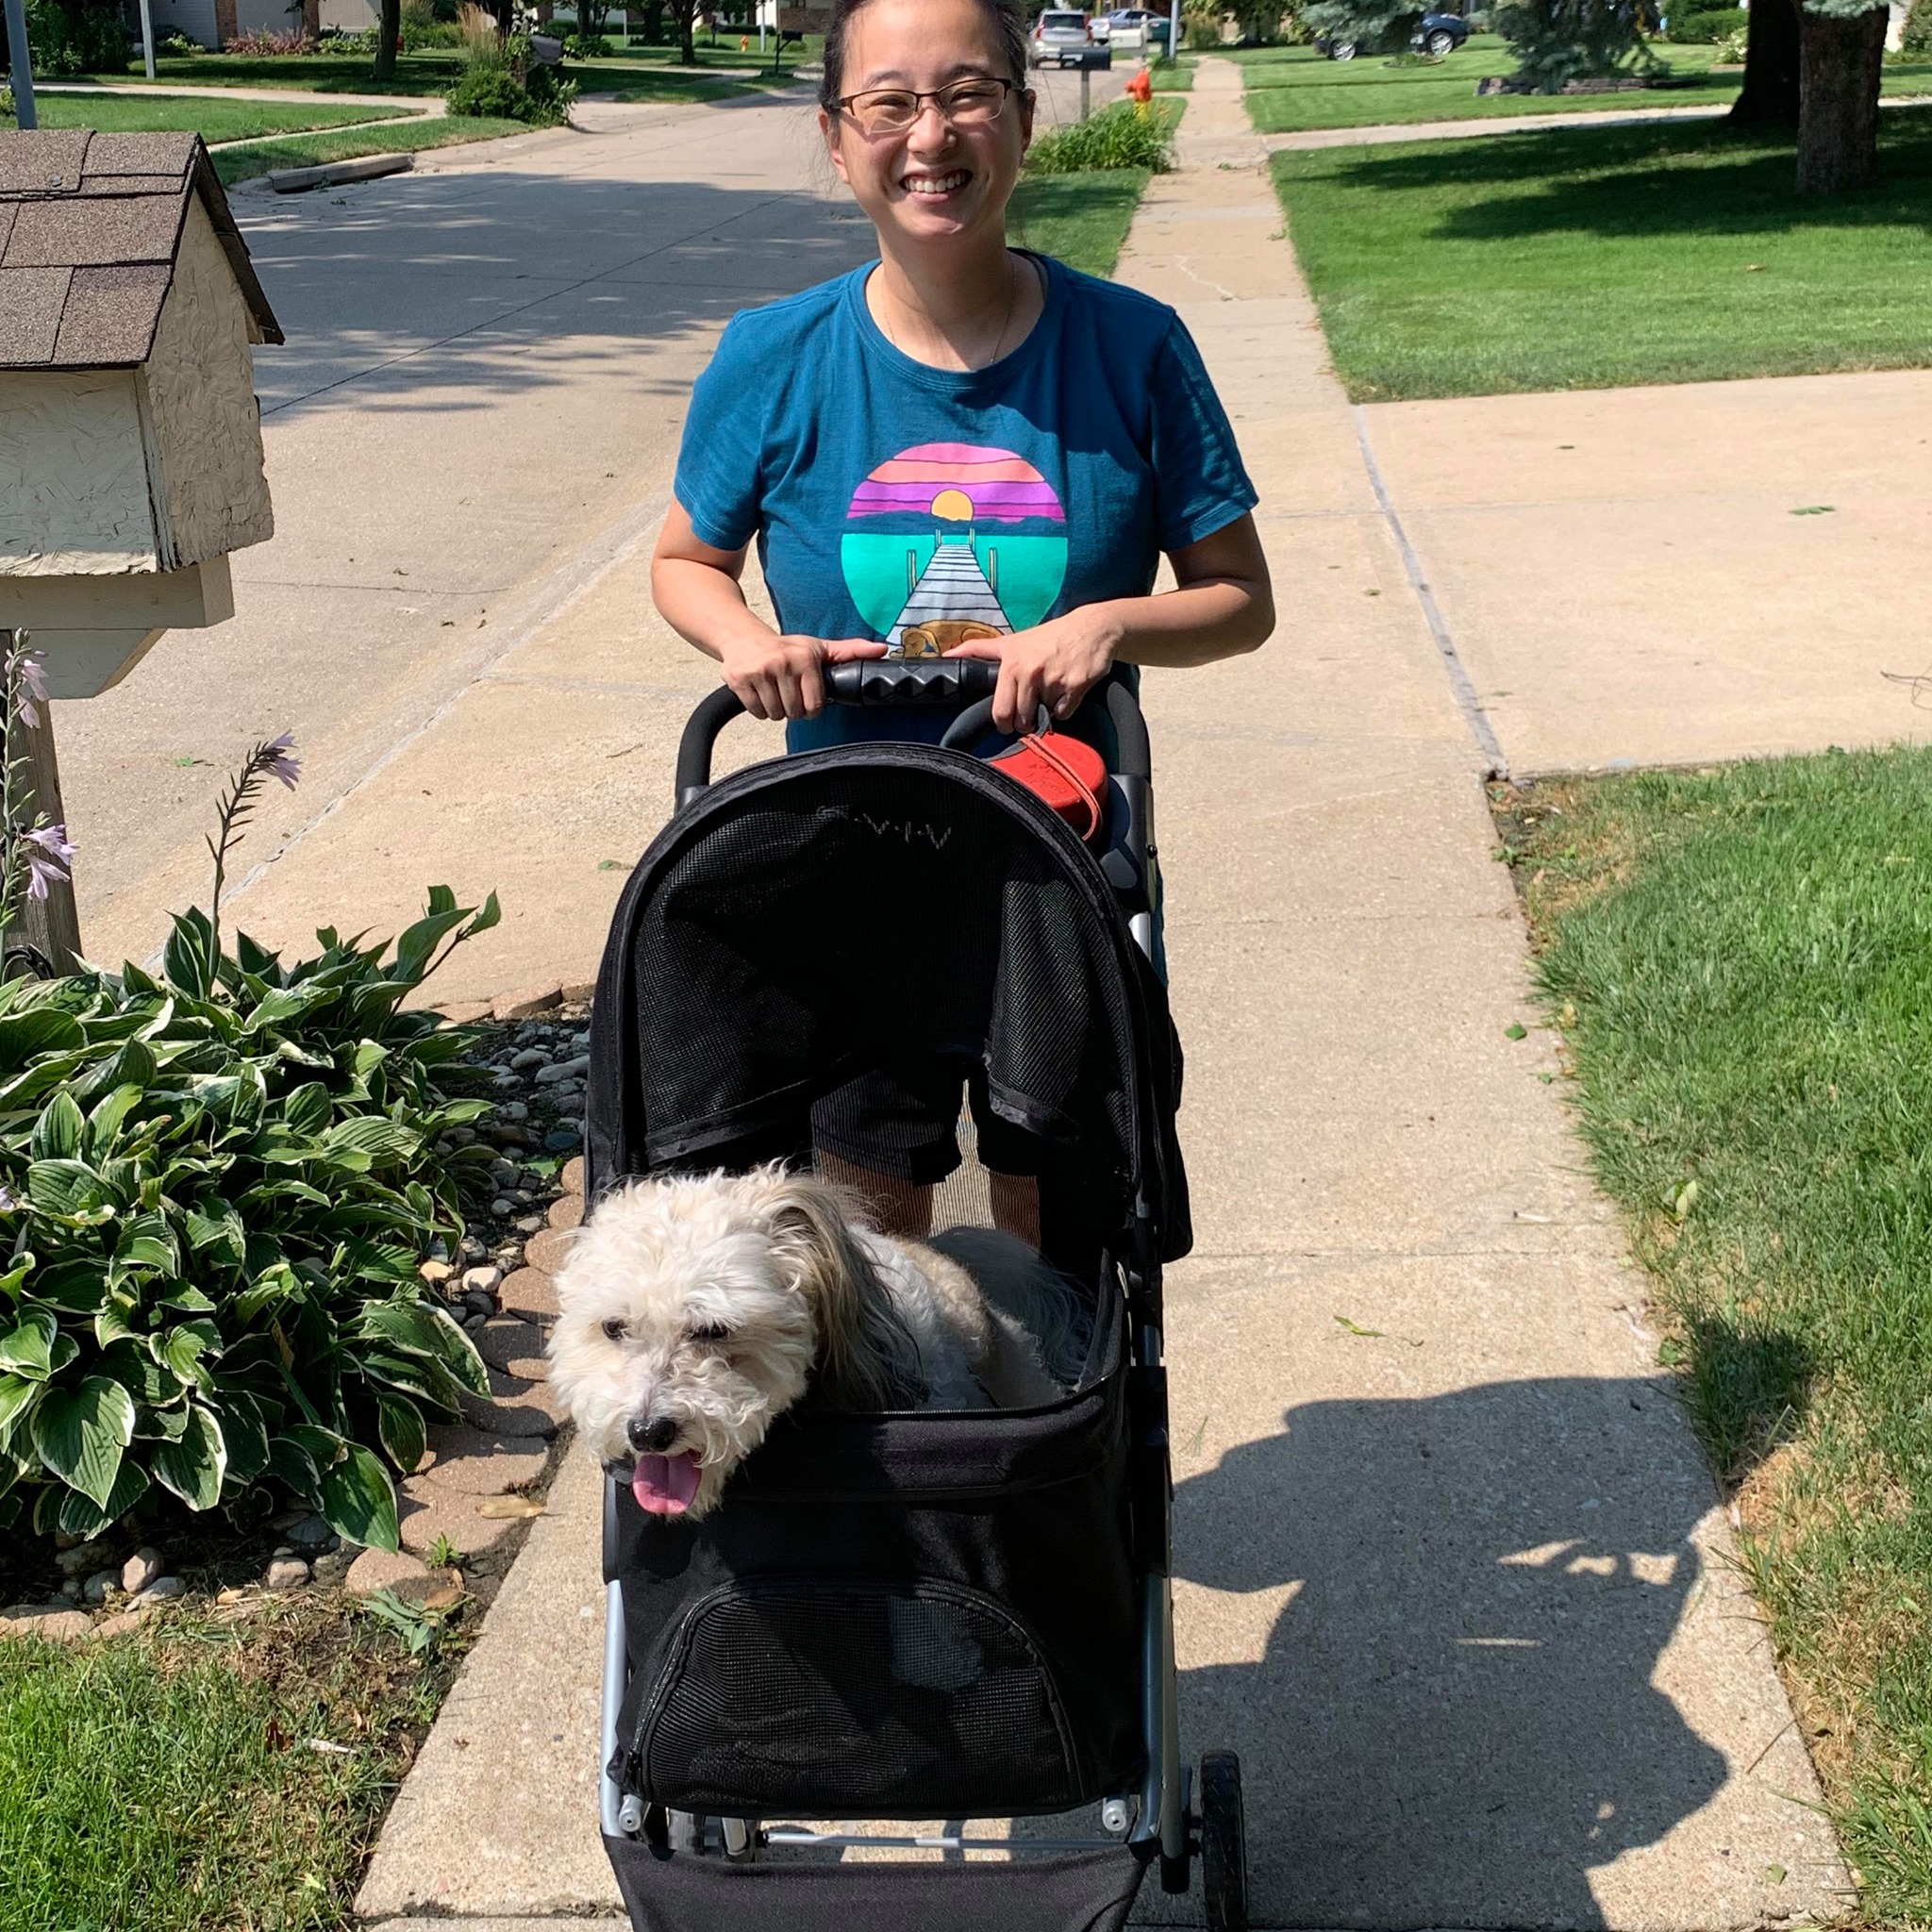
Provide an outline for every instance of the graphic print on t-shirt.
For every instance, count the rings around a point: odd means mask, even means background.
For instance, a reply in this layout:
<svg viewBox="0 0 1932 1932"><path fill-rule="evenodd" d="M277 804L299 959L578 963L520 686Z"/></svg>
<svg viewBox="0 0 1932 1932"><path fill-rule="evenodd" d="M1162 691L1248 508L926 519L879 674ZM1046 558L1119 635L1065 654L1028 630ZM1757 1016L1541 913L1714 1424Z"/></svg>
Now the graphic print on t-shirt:
<svg viewBox="0 0 1932 1932"><path fill-rule="evenodd" d="M1065 511L1052 485L1037 467L1009 449L936 441L905 449L869 473L852 498L842 542L841 564L847 587L864 622L896 649L908 628L950 620L1008 632L1037 625L1050 609L1065 577L1068 554Z"/></svg>

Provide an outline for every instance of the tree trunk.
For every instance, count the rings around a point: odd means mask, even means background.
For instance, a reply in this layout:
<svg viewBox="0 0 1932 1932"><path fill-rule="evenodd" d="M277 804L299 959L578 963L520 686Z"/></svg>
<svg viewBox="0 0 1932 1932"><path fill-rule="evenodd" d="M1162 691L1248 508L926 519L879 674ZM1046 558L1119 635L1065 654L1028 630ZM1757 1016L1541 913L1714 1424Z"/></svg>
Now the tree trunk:
<svg viewBox="0 0 1932 1932"><path fill-rule="evenodd" d="M1748 11L1747 48L1743 84L1729 118L1738 125L1795 129L1800 114L1800 35L1796 0L1757 0Z"/></svg>
<svg viewBox="0 0 1932 1932"><path fill-rule="evenodd" d="M642 35L645 44L654 45L660 43L663 33L663 0L652 0L642 8L643 20Z"/></svg>
<svg viewBox="0 0 1932 1932"><path fill-rule="evenodd" d="M1875 177L1878 103L1889 8L1882 5L1852 17L1824 16L1804 8L1800 10L1801 93L1796 187L1800 194L1825 194L1866 185Z"/></svg>
<svg viewBox="0 0 1932 1932"><path fill-rule="evenodd" d="M378 36L374 66L374 78L384 81L391 80L395 77L400 27L400 0L381 0L378 25Z"/></svg>
<svg viewBox="0 0 1932 1932"><path fill-rule="evenodd" d="M695 55L694 31L698 8L695 0L676 0L680 32L680 60L685 66L696 65Z"/></svg>

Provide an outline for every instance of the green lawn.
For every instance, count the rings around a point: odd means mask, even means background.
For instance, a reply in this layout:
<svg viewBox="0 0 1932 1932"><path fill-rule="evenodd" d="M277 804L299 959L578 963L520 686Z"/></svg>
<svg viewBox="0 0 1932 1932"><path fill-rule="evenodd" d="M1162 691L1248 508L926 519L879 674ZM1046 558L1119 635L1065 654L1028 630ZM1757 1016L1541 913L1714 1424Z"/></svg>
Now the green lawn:
<svg viewBox="0 0 1932 1932"><path fill-rule="evenodd" d="M1009 232L1017 244L1060 258L1074 268L1097 276L1110 276L1141 197L1152 176L1146 169L1123 169L1061 175L1024 176L1009 207Z"/></svg>
<svg viewBox="0 0 1932 1932"><path fill-rule="evenodd" d="M208 87L297 89L315 92L406 95L441 94L451 87L461 73L461 55L454 49L437 49L400 56L395 79L384 83L372 79L369 56L323 54L275 58L209 53L157 59L158 79ZM632 90L634 98L672 102L693 102L727 98L754 91L751 83L691 75L653 72L648 62L625 58L591 62L565 61L563 72L587 92ZM93 76L102 85L128 84L139 79L138 74Z"/></svg>
<svg viewBox="0 0 1932 1932"><path fill-rule="evenodd" d="M349 1925L349 1904L376 1827L453 1672L455 1643L416 1659L372 1616L345 1617L338 1593L317 1591L298 1602L262 1607L240 1625L184 1620L170 1632L72 1647L0 1639L0 1928L11 1932L196 1932L216 1926L308 1932Z"/></svg>
<svg viewBox="0 0 1932 1932"><path fill-rule="evenodd" d="M414 152L540 131L515 120L453 116L437 118L413 125L393 125L365 129L302 135L219 151L212 156L218 176L226 185L272 172L395 152Z"/></svg>
<svg viewBox="0 0 1932 1932"><path fill-rule="evenodd" d="M198 131L209 144L313 129L340 127L371 119L373 110L365 107L198 98L191 95L165 96L45 93L36 93L39 123L44 128L85 127L112 132ZM411 111L399 103L397 112Z"/></svg>
<svg viewBox="0 0 1932 1932"><path fill-rule="evenodd" d="M1874 189L1819 201L1794 195L1791 145L1736 133L1721 122L1516 131L1495 138L1276 154L1272 165L1297 254L1318 302L1335 366L1357 401L1685 381L1932 363L1932 110L1901 108L1881 117L1883 179Z"/></svg>
<svg viewBox="0 0 1932 1932"><path fill-rule="evenodd" d="M1657 43L1655 51L1669 73L1669 85L1637 92L1567 96L1510 95L1476 97L1475 83L1485 75L1508 75L1515 64L1503 41L1493 36L1475 35L1459 50L1438 62L1393 63L1388 57L1364 57L1349 62L1329 62L1307 46L1229 50L1244 69L1246 107L1257 130L1265 133L1435 121L1532 116L1556 112L1624 112L1691 105L1728 106L1740 85L1741 71L1711 72L1719 51L1714 46ZM1932 92L1932 62L1888 62L1882 87L1889 95Z"/></svg>
<svg viewBox="0 0 1932 1932"><path fill-rule="evenodd" d="M1573 1057L1579 1118L1599 1179L1621 1207L1636 1253L1650 1270L1662 1349L1720 1474L1739 1501L1746 1557L1850 1860L1864 1879L1862 1925L1924 1927L1932 1914L1932 750L1759 761L1701 774L1655 774L1496 790L1504 838L1532 914L1541 987Z"/></svg>

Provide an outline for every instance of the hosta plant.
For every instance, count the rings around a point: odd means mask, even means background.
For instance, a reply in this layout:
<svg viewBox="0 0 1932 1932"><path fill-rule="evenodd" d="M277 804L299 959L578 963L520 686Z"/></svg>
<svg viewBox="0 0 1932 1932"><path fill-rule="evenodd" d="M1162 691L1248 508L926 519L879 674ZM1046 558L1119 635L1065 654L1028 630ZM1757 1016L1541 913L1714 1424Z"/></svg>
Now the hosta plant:
<svg viewBox="0 0 1932 1932"><path fill-rule="evenodd" d="M393 1550L398 1541L393 1477L421 1462L426 1417L454 1417L461 1391L488 1392L484 1366L419 1269L439 1242L451 1248L463 1233L458 1177L488 1147L435 1153L436 1141L489 1108L459 1094L478 1077L458 1064L468 1037L401 1003L457 942L496 922L496 900L465 908L442 887L391 948L319 932L320 953L291 965L240 933L228 951L200 910L175 918L158 974L133 967L0 984L0 1530L85 1535L174 1497L193 1511L225 1507L244 1517L291 1500L318 1509L343 1537Z"/></svg>

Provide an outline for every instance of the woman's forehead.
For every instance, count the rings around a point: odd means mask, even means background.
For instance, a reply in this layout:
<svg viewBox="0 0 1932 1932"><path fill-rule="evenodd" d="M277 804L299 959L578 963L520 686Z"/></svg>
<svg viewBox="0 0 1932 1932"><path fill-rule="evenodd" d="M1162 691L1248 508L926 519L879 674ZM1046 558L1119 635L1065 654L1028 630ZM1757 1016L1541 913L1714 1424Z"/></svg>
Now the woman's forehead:
<svg viewBox="0 0 1932 1932"><path fill-rule="evenodd" d="M999 73L1006 64L999 39L988 11L973 0L874 0L850 18L846 30L846 86L853 87L908 82L918 77L938 85L969 73Z"/></svg>

